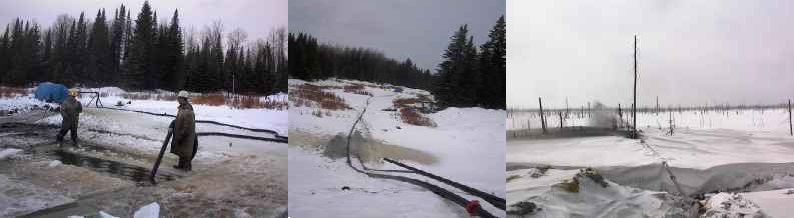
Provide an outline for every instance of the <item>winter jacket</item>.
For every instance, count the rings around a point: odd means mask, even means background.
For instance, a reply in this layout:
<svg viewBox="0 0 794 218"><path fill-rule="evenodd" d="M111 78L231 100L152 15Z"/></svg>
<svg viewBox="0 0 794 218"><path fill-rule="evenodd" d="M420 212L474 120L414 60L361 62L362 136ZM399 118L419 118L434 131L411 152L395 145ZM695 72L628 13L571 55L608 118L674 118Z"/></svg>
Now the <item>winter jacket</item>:
<svg viewBox="0 0 794 218"><path fill-rule="evenodd" d="M171 152L181 157L188 158L192 158L194 151L196 139L197 138L195 130L195 115L192 106L188 103L178 106L178 111L175 121L174 119L173 137L171 144Z"/></svg>
<svg viewBox="0 0 794 218"><path fill-rule="evenodd" d="M68 128L74 127L75 128L77 127L79 120L79 115L82 111L82 106L79 101L78 101L73 97L68 95L61 105L60 110L62 117L62 126Z"/></svg>

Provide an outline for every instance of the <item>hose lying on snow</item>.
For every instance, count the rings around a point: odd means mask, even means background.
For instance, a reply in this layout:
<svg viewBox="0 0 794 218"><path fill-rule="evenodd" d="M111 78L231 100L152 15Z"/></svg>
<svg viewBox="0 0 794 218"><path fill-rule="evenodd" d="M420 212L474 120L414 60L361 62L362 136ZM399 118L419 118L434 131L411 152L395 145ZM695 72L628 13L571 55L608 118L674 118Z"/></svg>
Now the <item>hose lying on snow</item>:
<svg viewBox="0 0 794 218"><path fill-rule="evenodd" d="M449 185L455 187L464 191L470 194L480 197L494 206L503 210L505 210L506 206L506 200L502 198L497 197L493 195L473 188L459 183L418 169L388 158L384 158L385 161L392 163L396 165L407 169L420 175L426 176Z"/></svg>
<svg viewBox="0 0 794 218"><path fill-rule="evenodd" d="M361 113L352 126L347 138L347 165L355 171L366 175L375 178L390 179L409 183L423 187L438 195L455 203L464 208L468 208L470 201L452 192L440 187L427 182L412 178L402 176L383 174L368 172L357 168L352 164L350 156L350 146L352 134L357 124L359 123L367 109L369 102L372 97L369 97L366 102L366 106ZM477 206L478 207L473 207L471 212L479 217L490 218L494 218L496 217L481 207ZM364 165L360 157L358 157L360 163L363 167Z"/></svg>
<svg viewBox="0 0 794 218"><path fill-rule="evenodd" d="M217 132L197 132L196 135L199 136L222 136L234 138L247 139L266 141L284 143L288 143L288 139L274 138L270 138L253 136L245 135L234 134Z"/></svg>
<svg viewBox="0 0 794 218"><path fill-rule="evenodd" d="M229 127L246 130L254 132L262 132L272 134L277 138L270 141L278 142L282 142L286 143L289 137L280 135L275 131L267 129L260 129L244 127L231 124L223 123L215 121L205 120L196 120L195 123L205 123L223 126ZM100 107L103 109L108 109L122 111L135 112L140 113L157 116L170 117L175 117L177 116L165 113L156 113L144 111L117 108L105 107ZM236 137L241 135L230 136L234 134L226 134L222 136ZM250 137L247 139L251 139L260 140L256 138L263 138L261 137ZM213 135L219 135L218 133ZM242 138L241 136L236 138ZM264 139L269 139L268 137Z"/></svg>

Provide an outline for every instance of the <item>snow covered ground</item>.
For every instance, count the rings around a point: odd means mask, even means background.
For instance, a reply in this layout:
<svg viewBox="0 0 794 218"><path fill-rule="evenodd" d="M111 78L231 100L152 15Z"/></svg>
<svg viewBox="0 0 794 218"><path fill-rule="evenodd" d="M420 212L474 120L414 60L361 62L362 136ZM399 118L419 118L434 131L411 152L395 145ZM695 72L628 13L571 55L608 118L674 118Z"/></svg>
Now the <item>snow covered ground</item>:
<svg viewBox="0 0 794 218"><path fill-rule="evenodd" d="M0 109L5 110L17 109L20 113L0 118L0 124L10 123L43 124L19 127L15 124L0 130L0 162L0 176L5 176L0 185L10 183L18 184L0 192L0 208L11 208L0 213L0 218L9 214L20 215L74 201L94 201L79 204L97 210L75 211L58 215L96 215L99 209L123 217L131 216L144 203L159 202L165 212L159 214L166 216L181 216L193 210L200 217L230 216L234 214L256 216L275 216L284 212L286 205L287 144L216 136L199 136L199 150L193 163L195 171L182 174L175 181L162 181L160 186L140 188L133 179L136 172L126 167L142 167L148 170L152 165L162 145L171 117L161 117L132 112L97 108L92 104L86 106L92 96L84 95L78 99L84 104L78 135L82 148L57 148L54 135L57 130L50 126L60 126L61 118L59 114L35 109L48 105L28 96L0 99ZM264 109L238 109L227 106L194 105L196 119L214 121L252 128L270 129L285 137L288 129L288 111ZM86 89L82 91L98 91L109 96L102 98L103 106L176 115L178 102L159 100L125 100L123 89L111 88ZM102 164L80 166L65 162L51 161L53 149L123 164L118 174L108 173L110 166ZM256 132L198 122L196 132L216 132L274 138L273 134ZM167 153L160 168L160 174L175 173L171 166L176 158L173 154ZM188 209L179 209L180 201L203 201L210 206ZM129 193L130 197L119 197L114 194L90 195L109 191ZM286 93L262 98L278 98L286 101ZM7 199L30 199L28 203L7 201ZM120 107L113 106L120 101L125 104ZM236 187L232 189L220 187L225 185ZM162 90L157 92L172 95Z"/></svg>
<svg viewBox="0 0 794 218"><path fill-rule="evenodd" d="M393 100L400 98L416 98L419 94L430 95L424 90L406 89L401 93L367 82L341 80L323 80L311 84L327 87L323 90L339 95L353 110L328 110L304 106L299 107L290 102L289 196L291 217L433 217L468 216L462 208L418 186L396 181L370 178L354 171L346 165L344 158L336 159L326 156L323 150L334 149L333 137L346 136L361 110L367 107L367 111L358 127L372 150L364 159L375 160L366 164L369 168L386 169L400 169L392 164L378 161L378 157L389 157L397 159L407 164L500 197L504 197L504 172L500 169L504 169L504 111L475 108L450 108L426 116L436 123L436 127L418 126L402 123L398 112L383 110L393 107ZM485 209L496 216L504 217L505 213L482 200L439 182L417 175L405 175L427 181L448 189L470 200L479 200ZM345 92L342 86L360 83L373 96L366 106L369 96ZM289 80L291 90L307 82L298 80ZM321 111L321 117L314 115ZM346 185L349 189L343 190Z"/></svg>
<svg viewBox="0 0 794 218"><path fill-rule="evenodd" d="M753 188L778 193L794 184L788 179L794 172L788 164L774 167L770 164L791 163L794 158L794 137L789 136L788 111L780 109L768 110L711 111L703 113L696 111L673 112L674 134L669 136L670 113L638 113L638 127L644 136L642 140L634 140L619 136L606 136L538 139L508 136L506 158L507 164L517 166L546 165L557 169L549 170L548 176L530 179L526 175L507 183L508 205L538 196L551 195L550 187L567 179L571 173L559 174L573 169L592 167L605 170L605 177L611 177L622 185L642 186L647 189L654 189L652 183L669 183L669 179L659 166L663 160L668 163L687 191L714 191L715 187L736 189L755 180L762 184L751 183ZM515 130L541 127L537 113L518 112L510 114L506 121L508 130ZM756 192L739 193L750 201L766 201L766 206L762 203L757 203L761 210L768 215L774 214L775 206L787 201L782 198L769 198L762 200ZM564 121L565 126L593 126L598 116L589 117L574 114ZM516 167L517 170L508 171L508 175L524 175L528 169L534 168ZM557 127L560 116L547 116L548 126ZM617 167L631 170L619 173L612 169ZM649 176L656 178L657 182L649 182ZM635 176L622 179L614 176ZM746 164L756 162L758 166ZM658 171L662 176L654 177Z"/></svg>

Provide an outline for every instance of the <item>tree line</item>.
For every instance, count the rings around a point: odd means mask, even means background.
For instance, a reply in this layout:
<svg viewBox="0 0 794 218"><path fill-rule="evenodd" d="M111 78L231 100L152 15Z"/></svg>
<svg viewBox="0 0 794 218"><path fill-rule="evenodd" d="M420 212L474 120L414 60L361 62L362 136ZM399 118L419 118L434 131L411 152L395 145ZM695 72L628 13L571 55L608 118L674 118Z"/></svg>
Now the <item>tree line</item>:
<svg viewBox="0 0 794 218"><path fill-rule="evenodd" d="M298 79L309 80L325 79L332 77L361 80L426 89L432 87L433 77L429 70L420 69L409 59L399 61L386 57L383 53L367 48L338 46L318 43L316 38L306 33L290 33L288 37L290 61L290 75Z"/></svg>
<svg viewBox="0 0 794 218"><path fill-rule="evenodd" d="M318 43L316 38L306 33L288 33L290 68L290 77L306 80L315 80L333 77L385 83L429 90L434 94L441 107L470 107L475 106L487 108L505 109L506 27L505 19L502 15L490 31L488 41L477 47L473 44L473 37L468 35L468 25L462 25L450 38L450 43L442 55L443 59L433 74L429 70L417 68L411 59L399 61L386 57L383 53L367 48L347 47Z"/></svg>
<svg viewBox="0 0 794 218"><path fill-rule="evenodd" d="M18 18L7 25L0 41L0 84L8 86L28 86L38 82L51 81L71 86L117 86L131 90L143 90L162 89L175 91L183 89L198 92L207 92L225 90L239 93L264 94L287 91L287 84L286 28L275 29L267 39L259 39L246 44L247 34L241 29L236 29L227 35L226 46L223 45L223 25L218 20L201 32L185 31L180 25L178 9L168 20L159 20L147 1L143 5L135 20L131 19L131 11L123 4L115 10L109 19L104 9L99 9L93 20L87 19L85 13L81 13L77 19L65 14L58 16L51 28L43 28L35 22Z"/></svg>

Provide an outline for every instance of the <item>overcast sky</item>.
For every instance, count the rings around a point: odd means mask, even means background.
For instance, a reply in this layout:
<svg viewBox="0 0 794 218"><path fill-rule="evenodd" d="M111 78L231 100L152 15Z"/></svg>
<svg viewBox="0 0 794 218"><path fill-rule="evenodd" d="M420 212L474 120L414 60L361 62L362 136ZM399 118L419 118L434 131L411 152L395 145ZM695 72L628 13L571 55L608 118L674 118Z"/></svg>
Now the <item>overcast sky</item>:
<svg viewBox="0 0 794 218"><path fill-rule="evenodd" d="M468 24L470 33L474 35L476 45L487 41L487 35L499 16L505 15L505 0L424 0L376 1L368 0L290 0L289 5L290 32L306 32L318 38L319 41L341 45L373 48L384 52L386 56L399 60L410 58L421 68L428 69L434 72L444 50L449 42L449 38L460 25Z"/></svg>
<svg viewBox="0 0 794 218"><path fill-rule="evenodd" d="M509 107L519 106L537 108L537 97L544 97L544 106L564 107L566 96L572 106L578 107L592 100L598 100L611 106L630 104L633 78L633 34L638 33L639 60L638 105L655 105L655 97L659 96L660 104L702 105L728 102L732 104L781 103L794 96L794 1L780 0L751 1L735 0L708 0L696 1L662 0L538 1L508 0L507 7L510 24L508 30L507 81L507 103Z"/></svg>
<svg viewBox="0 0 794 218"><path fill-rule="evenodd" d="M235 28L241 28L247 32L249 41L259 38L265 38L272 28L281 26L286 27L288 21L287 0L162 0L149 2L153 9L158 12L158 21L171 18L175 9L179 9L180 22L184 30L192 26L198 31L203 30L205 25L209 25L215 20L221 20L224 25L224 32L228 33ZM106 0L4 0L0 2L0 23L3 27L17 17L25 19L33 19L45 27L50 27L58 15L65 13L77 18L81 11L85 11L88 18L93 20L98 9L105 8L108 20L112 20L114 10L123 3L127 8L132 10L131 18L135 20L145 0L132 0L126 1Z"/></svg>

